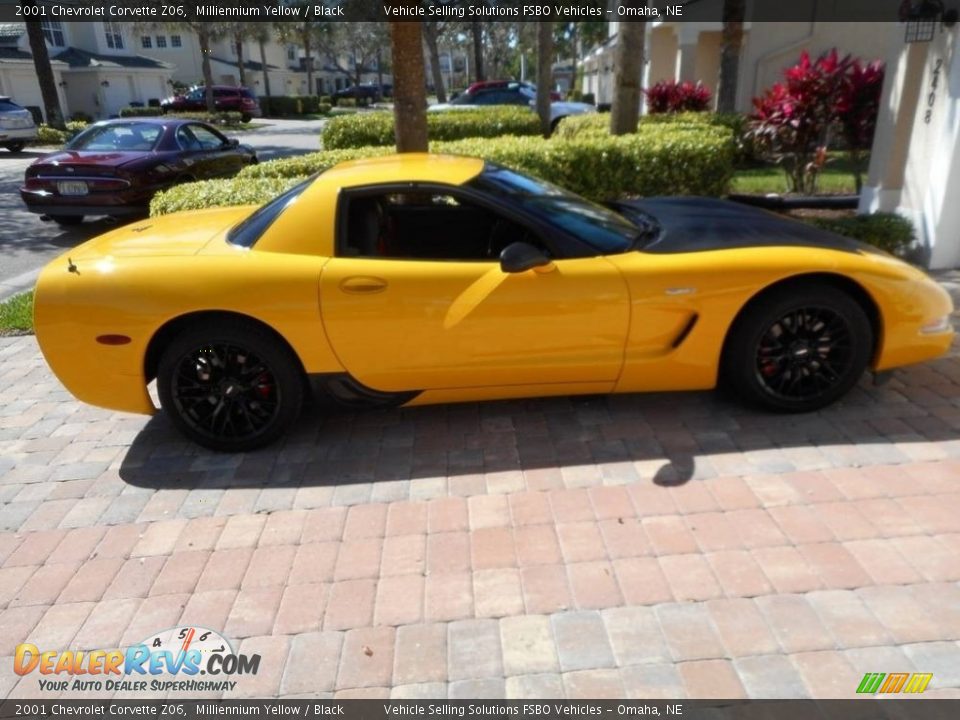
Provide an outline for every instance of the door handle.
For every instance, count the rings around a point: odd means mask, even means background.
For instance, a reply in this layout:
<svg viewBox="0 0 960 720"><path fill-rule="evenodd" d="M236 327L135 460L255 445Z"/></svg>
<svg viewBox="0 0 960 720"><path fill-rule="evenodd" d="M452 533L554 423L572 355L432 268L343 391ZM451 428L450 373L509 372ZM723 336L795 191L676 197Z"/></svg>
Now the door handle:
<svg viewBox="0 0 960 720"><path fill-rule="evenodd" d="M386 290L388 285L385 280L377 277L365 276L354 276L342 280L339 285L340 290L346 293L355 294L369 294L378 293Z"/></svg>

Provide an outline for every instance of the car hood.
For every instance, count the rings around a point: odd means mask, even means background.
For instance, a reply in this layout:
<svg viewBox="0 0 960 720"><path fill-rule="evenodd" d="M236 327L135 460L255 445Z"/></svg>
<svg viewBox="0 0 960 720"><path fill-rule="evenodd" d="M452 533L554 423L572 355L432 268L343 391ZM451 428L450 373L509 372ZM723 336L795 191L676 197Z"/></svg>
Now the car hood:
<svg viewBox="0 0 960 720"><path fill-rule="evenodd" d="M67 253L82 272L83 261L137 257L184 256L196 254L210 242L225 235L226 231L251 212L253 208L245 206L179 213L144 220L129 224L94 238Z"/></svg>
<svg viewBox="0 0 960 720"><path fill-rule="evenodd" d="M52 153L44 156L35 161L32 166L36 167L43 166L54 168L59 167L86 168L90 167L117 168L155 155L152 151L68 151L64 150Z"/></svg>
<svg viewBox="0 0 960 720"><path fill-rule="evenodd" d="M659 253L674 253L757 247L797 246L853 252L878 252L870 246L840 235L767 211L734 202L711 198L689 197L673 197L614 202L610 206L628 215L636 211L653 217L659 226L659 232L641 248L644 252Z"/></svg>

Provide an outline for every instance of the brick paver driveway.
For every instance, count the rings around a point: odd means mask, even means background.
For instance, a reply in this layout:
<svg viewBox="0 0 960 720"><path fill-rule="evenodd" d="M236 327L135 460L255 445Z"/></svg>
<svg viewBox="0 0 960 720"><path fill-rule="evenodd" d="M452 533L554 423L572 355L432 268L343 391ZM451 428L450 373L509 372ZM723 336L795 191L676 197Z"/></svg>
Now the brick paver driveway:
<svg viewBox="0 0 960 720"><path fill-rule="evenodd" d="M213 628L263 658L259 675L239 679L234 696L567 697L841 697L853 695L864 672L934 672L928 695L960 697L960 356L901 372L882 389L865 383L842 405L808 417L780 417L746 411L709 394L556 399L333 415L307 411L296 434L275 449L236 456L210 454L180 440L162 415L150 420L85 407L69 397L43 365L33 337L0 339L0 655L26 640L44 649L95 649L136 642L181 622ZM0 696L39 696L36 675L15 676L10 656L0 658Z"/></svg>

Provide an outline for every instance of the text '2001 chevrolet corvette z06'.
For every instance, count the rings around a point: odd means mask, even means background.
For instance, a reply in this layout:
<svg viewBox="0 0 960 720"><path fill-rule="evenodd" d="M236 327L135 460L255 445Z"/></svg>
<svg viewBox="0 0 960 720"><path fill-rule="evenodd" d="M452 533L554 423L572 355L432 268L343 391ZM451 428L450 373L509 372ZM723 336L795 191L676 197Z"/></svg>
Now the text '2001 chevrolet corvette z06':
<svg viewBox="0 0 960 720"><path fill-rule="evenodd" d="M477 159L411 154L343 163L294 187L260 208L244 207L189 212L143 221L95 238L45 267L35 294L35 327L44 356L65 386L82 401L123 411L154 413L146 385L156 377L162 407L185 435L211 448L236 452L267 444L294 423L309 392L321 392L351 406L406 405L528 396L710 389L720 382L747 402L777 411L808 412L829 404L850 390L867 368L880 371L941 356L952 342L951 300L943 289L917 269L858 242L758 210L715 199L667 198L598 205L550 184Z"/></svg>

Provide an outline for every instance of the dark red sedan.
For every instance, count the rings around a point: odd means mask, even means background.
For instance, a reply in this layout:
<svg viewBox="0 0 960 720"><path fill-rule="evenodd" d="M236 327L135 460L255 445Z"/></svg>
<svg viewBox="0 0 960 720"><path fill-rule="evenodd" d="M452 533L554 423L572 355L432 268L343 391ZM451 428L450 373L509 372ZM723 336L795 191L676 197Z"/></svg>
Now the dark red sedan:
<svg viewBox="0 0 960 720"><path fill-rule="evenodd" d="M213 85L212 89L215 109L222 112L239 112L243 122L247 122L254 117L262 117L262 112L256 97L250 89L242 86ZM205 112L207 108L205 86L195 88L184 94L165 99L161 103L161 109L165 112Z"/></svg>
<svg viewBox="0 0 960 720"><path fill-rule="evenodd" d="M246 166L258 162L254 150L222 135L218 130L204 123L182 119L138 118L103 121L92 125L74 138L61 150L38 159L27 168L20 194L29 211L43 215L63 225L73 225L82 222L85 216L109 216L116 217L146 215L153 195L159 191L180 183L234 175Z"/></svg>

